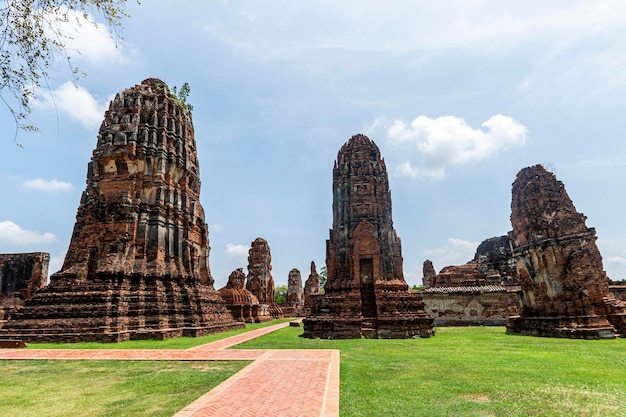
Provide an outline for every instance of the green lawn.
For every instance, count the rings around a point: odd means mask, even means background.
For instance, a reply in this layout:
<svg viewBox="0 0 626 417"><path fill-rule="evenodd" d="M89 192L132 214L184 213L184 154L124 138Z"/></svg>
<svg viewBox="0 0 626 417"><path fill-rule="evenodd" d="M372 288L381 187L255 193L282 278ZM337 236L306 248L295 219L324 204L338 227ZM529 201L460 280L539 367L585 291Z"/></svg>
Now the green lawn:
<svg viewBox="0 0 626 417"><path fill-rule="evenodd" d="M439 328L435 337L427 339L389 340L313 340L301 338L302 328L289 327L238 346L238 348L271 349L283 348L310 349L329 348L341 350L341 386L340 409L343 416L626 416L626 339L594 341L540 338L506 335L501 327ZM112 415L171 415L243 366L242 362L184 362L34 361L0 361L0 389L3 394L0 404L0 415ZM149 342L153 348L190 347L207 341L185 340ZM89 344L91 348L119 348L121 344ZM153 406L170 405L167 410L157 411ZM206 337L225 337L221 334Z"/></svg>
<svg viewBox="0 0 626 417"><path fill-rule="evenodd" d="M35 349L185 349L197 346L253 330L293 320L293 318L285 318L262 323L246 323L245 328L232 330L221 333L217 333L199 337L184 337L162 340L131 340L123 342L115 343L81 342L83 343L46 343L28 344L26 348Z"/></svg>
<svg viewBox="0 0 626 417"><path fill-rule="evenodd" d="M240 348L332 348L341 350L341 392L340 409L343 416L626 416L626 339L595 341L541 338L506 335L503 327L472 327L468 328L439 328L435 337L427 339L389 340L313 340L297 337L303 330L296 328L288 328L238 346Z"/></svg>
<svg viewBox="0 0 626 417"><path fill-rule="evenodd" d="M244 367L248 362L241 361L207 362L106 361L65 361L29 360L25 361L0 361L0 415L10 417L125 416L165 416L169 417Z"/></svg>

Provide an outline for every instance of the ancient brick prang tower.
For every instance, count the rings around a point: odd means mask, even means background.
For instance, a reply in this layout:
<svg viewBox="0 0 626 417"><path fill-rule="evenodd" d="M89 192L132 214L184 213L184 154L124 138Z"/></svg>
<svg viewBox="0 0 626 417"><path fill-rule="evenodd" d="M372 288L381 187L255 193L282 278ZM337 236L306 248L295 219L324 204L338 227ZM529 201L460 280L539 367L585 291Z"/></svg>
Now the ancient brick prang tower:
<svg viewBox="0 0 626 417"><path fill-rule="evenodd" d="M118 94L111 103L99 131L97 145L88 168L86 189L82 196L70 245L61 271L53 275L49 286L36 294L5 328L7 335L33 340L55 340L64 341L87 340L116 341L137 338L161 338L186 335L195 336L242 326L235 322L214 288L209 265L208 230L199 198L200 190L199 170L191 114L161 80L151 78Z"/></svg>
<svg viewBox="0 0 626 417"><path fill-rule="evenodd" d="M512 187L511 221L514 230L509 233L513 255L516 260L516 269L521 282L523 311L519 316L510 318L507 323L507 332L528 335L577 338L613 338L617 332L612 323L618 328L618 333L626 330L626 317L622 306L608 301L608 279L603 269L602 258L596 244L595 230L585 225L586 216L577 212L562 182L540 165L521 169Z"/></svg>
<svg viewBox="0 0 626 417"><path fill-rule="evenodd" d="M271 272L271 256L269 244L265 239L259 237L253 241L249 250L248 265L248 272L246 285L246 289L256 296L262 308L268 308L271 317L275 319L284 317L284 313L275 301L275 286Z"/></svg>
<svg viewBox="0 0 626 417"><path fill-rule="evenodd" d="M391 209L391 197L385 163L376 144L364 135L354 135L340 150L333 169L333 227L326 245L327 280L324 295L316 298L311 314L304 321L304 336L311 338L358 338L362 337L403 338L415 336L428 337L433 335L432 320L424 311L424 305L419 294L410 292L403 276L401 243L393 227Z"/></svg>

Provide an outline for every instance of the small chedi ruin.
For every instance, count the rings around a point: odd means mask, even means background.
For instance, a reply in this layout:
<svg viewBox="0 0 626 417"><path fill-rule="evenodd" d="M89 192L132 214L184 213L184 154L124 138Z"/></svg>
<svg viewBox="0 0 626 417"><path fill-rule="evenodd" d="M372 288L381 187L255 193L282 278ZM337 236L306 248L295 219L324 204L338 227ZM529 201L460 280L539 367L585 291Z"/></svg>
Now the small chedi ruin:
<svg viewBox="0 0 626 417"><path fill-rule="evenodd" d="M336 338L340 339L368 337L388 338L429 337L433 335L432 318L424 311L424 304L419 293L409 292L403 273L401 243L393 227L391 197L385 163L376 144L364 135L359 134L352 137L339 151L333 170L333 223L326 249L327 280L324 294L315 297L310 315L304 319L304 338Z"/></svg>
<svg viewBox="0 0 626 417"><path fill-rule="evenodd" d="M248 263L248 272L246 285L246 289L256 296L263 309L267 309L271 318L275 319L284 317L284 313L275 300L275 286L273 278L271 274L271 256L269 244L265 239L259 237L253 241L249 250Z"/></svg>
<svg viewBox="0 0 626 417"><path fill-rule="evenodd" d="M541 336L595 339L608 338L626 334L626 304L609 296L609 280L604 271L601 256L596 244L595 229L585 226L586 217L576 210L562 182L540 165L535 165L521 170L517 175L512 190L511 215L512 230L509 235L521 286L522 310L519 316L510 317L506 325L508 333Z"/></svg>
<svg viewBox="0 0 626 417"><path fill-rule="evenodd" d="M626 301L626 281L609 281L609 291L610 297L614 298L619 300Z"/></svg>
<svg viewBox="0 0 626 417"><path fill-rule="evenodd" d="M463 265L444 267L438 274L434 274L434 268L428 259L424 264L424 288L439 287L496 286L508 285L512 286L518 284L515 269L515 263L512 257L508 235L488 239L482 242L477 248L473 259Z"/></svg>
<svg viewBox="0 0 626 417"><path fill-rule="evenodd" d="M486 239L478 247L472 260L463 265L444 267L437 275L430 259L424 262L423 274L424 290L422 295L427 311L434 319L434 324L438 326L481 325L504 325L507 317L518 314L521 308L521 303L516 293L519 288L509 243L508 235Z"/></svg>
<svg viewBox="0 0 626 417"><path fill-rule="evenodd" d="M49 253L39 252L33 253L5 254L0 254L0 329L4 326L6 319L10 317L16 308L20 308L27 299L31 298L34 293L45 286L48 274L48 269L50 258Z"/></svg>
<svg viewBox="0 0 626 417"><path fill-rule="evenodd" d="M50 260L50 253L40 252L32 253L6 254L0 254L0 301L7 300L18 300L22 301L30 298L38 290L45 286L48 274L48 268Z"/></svg>
<svg viewBox="0 0 626 417"><path fill-rule="evenodd" d="M301 273L297 268L293 268L288 275L288 287L285 306L282 307L283 311L288 315L294 317L299 316L303 310L304 304L304 293L302 283Z"/></svg>
<svg viewBox="0 0 626 417"><path fill-rule="evenodd" d="M238 321L247 323L268 321L270 318L268 308L262 308L257 297L245 288L246 279L246 275L243 271L243 268L238 268L230 274L228 281L226 286L218 290L219 294L225 302L227 307L230 311L234 319Z"/></svg>
<svg viewBox="0 0 626 417"><path fill-rule="evenodd" d="M2 338L17 338L29 341L107 341L201 335L243 326L235 321L214 287L209 264L208 230L200 200L200 177L191 115L186 106L170 93L165 83L157 79L147 79L140 84L119 93L111 103L99 131L97 144L88 167L86 189L82 195L70 244L61 271L51 276L49 285L34 294L21 309L15 312L0 332Z"/></svg>
<svg viewBox="0 0 626 417"><path fill-rule="evenodd" d="M303 298L304 296L304 315L310 314L313 303L315 296L320 295L320 277L316 270L316 266L313 260L310 267L310 273L305 283Z"/></svg>

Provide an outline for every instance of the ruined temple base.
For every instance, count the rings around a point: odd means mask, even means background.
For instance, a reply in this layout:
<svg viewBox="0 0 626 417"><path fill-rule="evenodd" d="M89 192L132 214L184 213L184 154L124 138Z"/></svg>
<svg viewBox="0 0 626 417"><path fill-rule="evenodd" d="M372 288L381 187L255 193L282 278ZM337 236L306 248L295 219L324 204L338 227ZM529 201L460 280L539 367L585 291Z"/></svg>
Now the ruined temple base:
<svg viewBox="0 0 626 417"><path fill-rule="evenodd" d="M506 333L533 336L561 338L582 339L613 339L617 336L615 329L607 320L605 316L592 316L546 317L525 317L515 316L507 318L506 327Z"/></svg>
<svg viewBox="0 0 626 417"><path fill-rule="evenodd" d="M519 315L522 308L521 302L516 292L520 287L493 286L440 287L431 287L425 290L421 294L425 304L425 309L434 319L434 326L504 326L508 317Z"/></svg>
<svg viewBox="0 0 626 417"><path fill-rule="evenodd" d="M616 331L616 336L626 338L626 301L608 297L603 298L606 313L608 321L612 324Z"/></svg>
<svg viewBox="0 0 626 417"><path fill-rule="evenodd" d="M20 339L30 342L117 342L136 339L164 339L185 336L195 337L243 327L243 323L236 322L217 293L213 288L179 280L136 276L99 276L94 280L65 279L52 281L49 286L38 292L20 309L12 313L0 332L0 339Z"/></svg>
<svg viewBox="0 0 626 417"><path fill-rule="evenodd" d="M273 302L268 304L269 313L271 317L271 319L281 319L285 317L284 313L282 309L277 303Z"/></svg>
<svg viewBox="0 0 626 417"><path fill-rule="evenodd" d="M404 292L383 292L377 294L377 305L381 306L370 315L357 314L357 311L362 311L361 297L353 293L327 294L316 297L313 308L313 314L303 319L304 330L303 338L338 339L382 338L397 339L419 337L426 338L434 335L433 320L424 310L424 305L419 294Z"/></svg>
<svg viewBox="0 0 626 417"><path fill-rule="evenodd" d="M362 317L354 318L330 317L308 317L303 320L304 330L303 337L308 338L331 339L356 339L365 338L398 339L418 337L428 338L434 335L434 331L432 326L433 318L410 317L366 318Z"/></svg>

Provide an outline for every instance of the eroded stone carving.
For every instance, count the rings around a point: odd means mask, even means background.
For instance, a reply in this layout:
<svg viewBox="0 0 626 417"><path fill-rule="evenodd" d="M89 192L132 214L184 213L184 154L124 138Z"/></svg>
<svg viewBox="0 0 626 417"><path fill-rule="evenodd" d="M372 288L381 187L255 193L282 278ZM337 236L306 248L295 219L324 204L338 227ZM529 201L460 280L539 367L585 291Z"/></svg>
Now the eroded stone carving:
<svg viewBox="0 0 626 417"><path fill-rule="evenodd" d="M375 143L365 136L360 134L354 136L340 149L333 170L333 224L327 244L326 259L328 274L324 295L316 297L311 313L304 321L304 338L358 338L362 337L401 338L416 336L428 337L433 335L432 320L424 310L424 305L419 294L409 292L403 275L402 264L401 243L393 227L391 212L391 198L385 164Z"/></svg>
<svg viewBox="0 0 626 417"><path fill-rule="evenodd" d="M594 228L588 228L585 223L586 217L576 210L562 182L540 165L535 165L521 170L517 175L512 191L511 218L513 229L509 234L513 253L522 288L522 300L523 308L520 316L510 318L507 324L507 332L528 335L593 339L614 337L616 333L626 331L623 303L609 298L608 279L603 269L602 258L596 244L596 234Z"/></svg>
<svg viewBox="0 0 626 417"><path fill-rule="evenodd" d="M33 341L73 341L82 340L117 341L140 338L164 338L184 335L195 336L243 326L234 321L215 289L209 266L208 230L199 198L200 188L199 170L191 114L160 80L151 78L118 94L111 103L99 131L97 145L88 168L86 189L82 196L71 241L62 269L51 277L49 286L35 295L5 327L3 336L18 337Z"/></svg>

